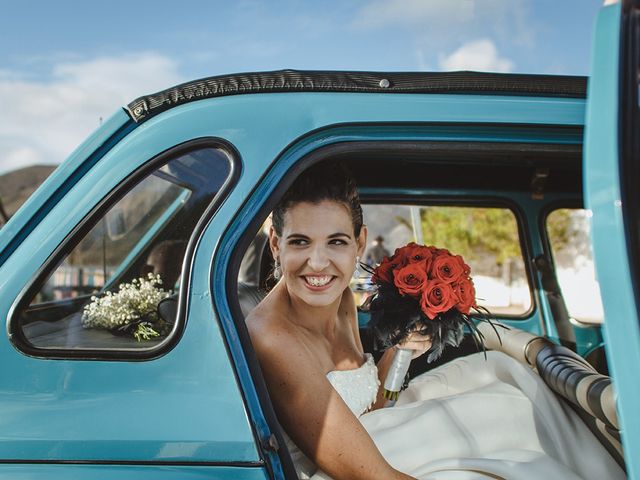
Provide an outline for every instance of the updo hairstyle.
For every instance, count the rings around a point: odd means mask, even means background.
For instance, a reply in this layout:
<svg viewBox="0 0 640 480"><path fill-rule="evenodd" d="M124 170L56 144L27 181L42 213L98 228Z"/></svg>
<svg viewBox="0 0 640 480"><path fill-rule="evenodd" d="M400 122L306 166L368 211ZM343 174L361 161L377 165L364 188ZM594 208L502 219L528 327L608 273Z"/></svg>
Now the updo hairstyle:
<svg viewBox="0 0 640 480"><path fill-rule="evenodd" d="M293 183L275 207L272 214L272 224L277 235L282 236L285 212L297 203L306 202L316 204L326 200L342 203L347 207L351 215L355 236L359 237L363 222L363 215L358 193L355 182L344 165L334 161L317 163L303 172Z"/></svg>

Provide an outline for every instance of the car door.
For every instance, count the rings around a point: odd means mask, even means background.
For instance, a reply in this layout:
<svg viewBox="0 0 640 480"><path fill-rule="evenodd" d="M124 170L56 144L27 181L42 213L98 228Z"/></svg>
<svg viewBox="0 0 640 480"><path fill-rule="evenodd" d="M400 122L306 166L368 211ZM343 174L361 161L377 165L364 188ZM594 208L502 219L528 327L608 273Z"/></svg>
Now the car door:
<svg viewBox="0 0 640 480"><path fill-rule="evenodd" d="M638 79L638 68L640 56L640 1L623 1L606 5L599 14L594 41L592 73L589 84L585 139L584 173L586 207L591 210L595 261L601 287L605 316L604 329L608 347L607 355L618 397L618 409L622 427L621 431L630 478L640 478L640 418L637 413L640 402L640 384L637 377L637 370L640 363L640 321L639 309L640 282L638 213L640 206L637 184L640 179Z"/></svg>
<svg viewBox="0 0 640 480"><path fill-rule="evenodd" d="M3 368L0 384L1 431L0 436L0 475L15 478L221 478L260 479L267 474L223 338L211 312L208 267L215 244L199 238L205 226L225 222L218 210L234 190L242 170L242 160L230 142L215 136L208 124L160 117L152 128L136 125L121 111L65 163L3 232L0 277L0 310L7 321L7 334L0 342L0 357ZM85 322L86 306L128 284L144 276L156 249L170 248L163 261L151 261L169 275L165 289L175 303L167 330L140 342L126 332L107 330ZM199 251L205 263L196 262Z"/></svg>

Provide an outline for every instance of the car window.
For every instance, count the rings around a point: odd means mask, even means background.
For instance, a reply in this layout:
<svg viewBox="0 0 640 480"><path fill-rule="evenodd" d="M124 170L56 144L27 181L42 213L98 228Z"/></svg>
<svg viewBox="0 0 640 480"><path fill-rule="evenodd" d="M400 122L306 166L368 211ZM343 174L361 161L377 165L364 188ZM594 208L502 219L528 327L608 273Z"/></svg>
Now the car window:
<svg viewBox="0 0 640 480"><path fill-rule="evenodd" d="M371 266L381 261L383 256L392 253L397 248L411 241L449 249L452 253L461 255L470 266L479 304L488 309L492 314L514 317L525 315L532 308L531 291L527 278L517 223L514 213L509 208L453 206L421 206L369 204L362 206L368 229L369 244L363 260Z"/></svg>
<svg viewBox="0 0 640 480"><path fill-rule="evenodd" d="M123 272L152 241L154 237L184 205L190 195L191 191L157 175L151 175L137 185L109 210L70 253L56 269L45 287L38 292L35 303L76 297L98 292L114 277Z"/></svg>
<svg viewBox="0 0 640 480"><path fill-rule="evenodd" d="M551 211L546 218L546 228L558 282L570 316L579 322L593 324L601 324L604 320L604 315L599 286L596 276L591 245L590 212L584 209L576 209L562 208Z"/></svg>
<svg viewBox="0 0 640 480"><path fill-rule="evenodd" d="M111 200L104 214L93 217L63 249L62 259L52 266L42 281L33 289L28 306L20 310L17 317L21 333L30 346L47 349L137 349L153 347L169 335L174 326L182 265L189 238L204 211L224 185L231 172L231 159L222 149L205 148L182 154L158 167L132 186L128 186Z"/></svg>

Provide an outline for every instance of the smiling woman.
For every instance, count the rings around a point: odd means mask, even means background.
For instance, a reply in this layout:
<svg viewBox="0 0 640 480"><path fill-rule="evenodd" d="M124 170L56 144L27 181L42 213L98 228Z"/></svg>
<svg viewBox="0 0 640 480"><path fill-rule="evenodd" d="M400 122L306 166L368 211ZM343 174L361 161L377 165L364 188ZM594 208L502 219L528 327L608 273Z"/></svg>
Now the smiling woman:
<svg viewBox="0 0 640 480"><path fill-rule="evenodd" d="M363 229L362 210L359 201L357 189L345 170L336 164L316 166L308 175L302 176L285 195L273 211L273 225L270 237L270 244L279 274L285 275L294 298L298 297L312 306L339 298L348 285L366 245L366 227Z"/></svg>
<svg viewBox="0 0 640 480"><path fill-rule="evenodd" d="M363 230L357 238L346 214L346 207L334 201L324 200L318 203L301 202L294 208L289 209L285 215L286 221L280 234L274 230L270 243L274 256L278 260L278 264L294 295L310 305L321 304L327 300L338 298L347 286L356 266L353 260L362 254L364 248L366 235Z"/></svg>
<svg viewBox="0 0 640 480"><path fill-rule="evenodd" d="M365 354L358 332L355 304L349 285L366 245L366 228L362 223L362 211L354 182L337 163L315 165L300 176L274 209L269 244L276 263L276 277L281 277L275 287L247 318L247 325L267 383L276 412L290 438L285 437L299 476L306 479L317 471L314 462L338 478L410 478L391 467L377 450L373 442L357 419L365 410L382 405L378 390L379 379L371 354ZM334 389L333 384L354 371L359 372L360 387L354 404ZM342 454L349 441L357 445L352 461L344 461ZM389 355L381 361L380 376L387 371L389 359Z"/></svg>
<svg viewBox="0 0 640 480"><path fill-rule="evenodd" d="M354 237L353 228L349 223L342 206L332 201L323 201L317 204L302 202L288 213L286 226L281 235L272 235L270 244L282 273L289 281L290 287L305 301L315 305L318 294L322 293L333 298L339 297L347 286L355 268L354 256L358 258L362 252L365 242L359 237ZM294 224L302 233L291 231ZM331 232L326 229L337 228L343 231Z"/></svg>
<svg viewBox="0 0 640 480"><path fill-rule="evenodd" d="M414 359L431 349L431 338L414 333L382 352L376 365L373 355L365 352L358 327L355 299L349 287L366 245L367 232L356 187L345 169L330 161L318 163L301 173L273 210L273 224L269 233L269 250L275 261L275 286L245 319L277 417L284 428L283 436L299 478L311 480L440 478L456 471L463 478L537 478L545 472L553 472L554 478L621 478L624 474L574 412L567 408L531 369L501 352L478 353L457 359L411 380L395 408L385 402L381 383L385 381L398 348L411 350ZM598 462L577 461L584 453ZM398 285L396 274L391 281Z"/></svg>

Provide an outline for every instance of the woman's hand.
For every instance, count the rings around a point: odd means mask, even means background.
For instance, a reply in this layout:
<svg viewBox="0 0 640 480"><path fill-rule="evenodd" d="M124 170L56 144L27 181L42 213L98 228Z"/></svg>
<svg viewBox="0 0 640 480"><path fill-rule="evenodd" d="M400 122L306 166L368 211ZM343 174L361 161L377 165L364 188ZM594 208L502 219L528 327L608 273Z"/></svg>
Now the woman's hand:
<svg viewBox="0 0 640 480"><path fill-rule="evenodd" d="M430 336L421 335L417 332L411 332L404 341L385 350L377 365L380 384L384 385L398 348L408 349L412 351L412 360L420 356L429 350L431 346L431 340ZM372 410L382 408L386 405L387 401L384 395L384 388L379 388L376 401L372 407Z"/></svg>
<svg viewBox="0 0 640 480"><path fill-rule="evenodd" d="M419 357L425 353L430 349L432 344L431 337L428 335L422 335L417 332L411 332L409 336L400 343L393 347L396 348L409 349L413 351L412 356L412 360Z"/></svg>

